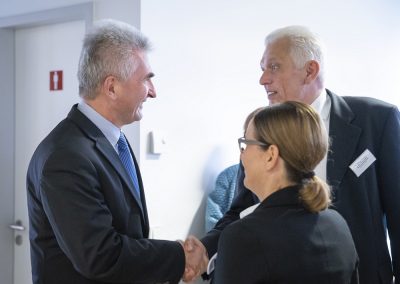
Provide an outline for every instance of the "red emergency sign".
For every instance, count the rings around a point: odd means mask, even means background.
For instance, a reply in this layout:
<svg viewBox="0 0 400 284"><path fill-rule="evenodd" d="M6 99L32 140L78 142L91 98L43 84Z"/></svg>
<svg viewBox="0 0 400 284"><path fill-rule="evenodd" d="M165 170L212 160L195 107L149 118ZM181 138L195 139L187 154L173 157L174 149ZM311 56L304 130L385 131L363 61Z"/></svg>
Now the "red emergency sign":
<svg viewBox="0 0 400 284"><path fill-rule="evenodd" d="M59 71L50 71L50 91L55 91L62 90L63 88L63 71L61 70L57 70Z"/></svg>

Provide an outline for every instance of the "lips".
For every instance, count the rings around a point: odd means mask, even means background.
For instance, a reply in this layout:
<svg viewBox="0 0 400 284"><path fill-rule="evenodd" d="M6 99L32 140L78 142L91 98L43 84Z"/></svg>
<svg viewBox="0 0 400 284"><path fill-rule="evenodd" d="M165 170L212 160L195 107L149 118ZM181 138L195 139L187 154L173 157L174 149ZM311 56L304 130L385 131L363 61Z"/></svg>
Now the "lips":
<svg viewBox="0 0 400 284"><path fill-rule="evenodd" d="M267 91L267 95L270 96L277 94L277 92L275 91Z"/></svg>

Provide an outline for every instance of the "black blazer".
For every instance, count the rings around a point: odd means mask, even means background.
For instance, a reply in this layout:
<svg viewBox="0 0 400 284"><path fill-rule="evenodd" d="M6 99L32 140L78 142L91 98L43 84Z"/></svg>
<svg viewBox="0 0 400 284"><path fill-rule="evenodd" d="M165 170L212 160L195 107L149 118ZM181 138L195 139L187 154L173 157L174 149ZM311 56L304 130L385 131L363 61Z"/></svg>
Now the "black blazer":
<svg viewBox="0 0 400 284"><path fill-rule="evenodd" d="M257 284L261 283L314 284L351 284L359 283L357 270L358 260L356 251L350 231L345 221L336 211L328 209L317 213L310 213L299 203L299 186L294 186L277 191L268 197L249 215L231 224L223 231L219 240L218 253L214 280L214 284Z"/></svg>
<svg viewBox="0 0 400 284"><path fill-rule="evenodd" d="M140 187L141 201L134 192L133 184L113 147L98 128L85 116L79 111L75 105L65 119L40 143L30 162L27 178L27 185L33 282L38 283L150 283L166 282L177 283L183 274L185 259L182 247L179 243L171 241L148 240L149 224L144 191L138 165L134 157Z"/></svg>
<svg viewBox="0 0 400 284"><path fill-rule="evenodd" d="M396 284L400 284L400 147L400 113L396 107L375 99L363 97L340 97L327 90L331 103L329 136L331 140L331 147L328 154L327 173L328 183L332 186L334 197L333 209L337 210L344 218L348 224L354 240L360 261L359 269L360 283L365 284L390 284L396 275ZM239 212L255 203L255 196L243 186L243 169L238 172L238 195L234 200L231 208L217 224L202 240L211 256L217 251L218 239L221 232L227 225L239 218ZM376 157L376 161L363 173L358 178L349 167L367 148ZM391 245L392 262L389 253L386 241L386 228L388 229Z"/></svg>

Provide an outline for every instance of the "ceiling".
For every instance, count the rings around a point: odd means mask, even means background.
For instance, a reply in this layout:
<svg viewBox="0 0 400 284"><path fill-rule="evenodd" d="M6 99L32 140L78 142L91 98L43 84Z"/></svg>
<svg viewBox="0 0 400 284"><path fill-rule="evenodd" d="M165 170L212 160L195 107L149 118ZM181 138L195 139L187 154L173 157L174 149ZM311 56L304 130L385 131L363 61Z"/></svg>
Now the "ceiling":
<svg viewBox="0 0 400 284"><path fill-rule="evenodd" d="M0 0L0 18L5 17L19 15L39 11L73 5L87 2L91 2L94 0L11 0L13 1L5 0Z"/></svg>

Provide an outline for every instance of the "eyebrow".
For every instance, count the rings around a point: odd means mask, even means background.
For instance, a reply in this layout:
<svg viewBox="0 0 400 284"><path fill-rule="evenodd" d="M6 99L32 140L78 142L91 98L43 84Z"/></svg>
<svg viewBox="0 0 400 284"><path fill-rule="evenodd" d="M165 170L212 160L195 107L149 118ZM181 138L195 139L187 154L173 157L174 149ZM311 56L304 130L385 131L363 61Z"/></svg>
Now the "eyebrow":
<svg viewBox="0 0 400 284"><path fill-rule="evenodd" d="M148 79L150 79L154 77L156 75L152 72L151 72L147 74L146 77Z"/></svg>
<svg viewBox="0 0 400 284"><path fill-rule="evenodd" d="M269 63L270 65L270 63L276 61L274 62L279 61L279 60L280 59L275 56L272 57L268 58L268 60L265 59L263 60L267 62L265 63Z"/></svg>

